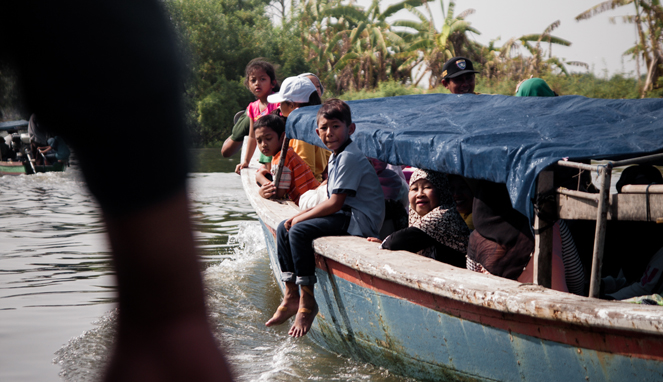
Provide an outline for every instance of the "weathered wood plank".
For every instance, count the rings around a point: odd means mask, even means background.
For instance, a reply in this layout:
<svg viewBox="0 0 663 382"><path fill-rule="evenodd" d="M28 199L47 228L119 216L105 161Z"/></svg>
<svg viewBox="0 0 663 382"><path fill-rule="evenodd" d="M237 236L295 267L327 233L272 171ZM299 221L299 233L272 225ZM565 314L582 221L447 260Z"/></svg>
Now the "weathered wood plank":
<svg viewBox="0 0 663 382"><path fill-rule="evenodd" d="M607 218L613 220L647 221L647 197L643 194L612 194L610 197L610 206L608 207ZM592 200L570 195L557 195L558 213L561 219L578 220L593 220L597 217L598 194L594 194L597 200ZM655 221L659 218L663 218L663 194L654 194L649 196L649 208L651 221Z"/></svg>
<svg viewBox="0 0 663 382"><path fill-rule="evenodd" d="M624 185L621 190L622 193L626 193L647 194L645 193L654 194L663 194L663 185L656 184L648 185L640 185L630 184L628 185Z"/></svg>

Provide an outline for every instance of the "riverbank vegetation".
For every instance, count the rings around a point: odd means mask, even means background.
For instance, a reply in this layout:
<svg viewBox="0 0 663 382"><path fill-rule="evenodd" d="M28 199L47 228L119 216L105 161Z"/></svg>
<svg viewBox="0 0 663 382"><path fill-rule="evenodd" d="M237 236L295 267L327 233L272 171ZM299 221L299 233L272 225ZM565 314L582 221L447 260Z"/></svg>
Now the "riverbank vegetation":
<svg viewBox="0 0 663 382"><path fill-rule="evenodd" d="M367 7L339 0L164 0L164 4L178 33L183 57L188 70L184 96L188 127L193 144L198 147L219 145L230 133L233 115L246 107L254 98L243 85L245 65L254 57L263 57L276 65L278 80L305 72L314 72L321 78L326 90L324 98L335 96L346 100L448 91L441 85L442 63L454 56L469 57L480 72L476 90L481 93L498 94L513 94L517 83L531 76L544 78L559 95L573 94L596 98L621 98L660 97L663 93L663 46L662 42L663 8L657 0L607 0L577 16L580 21L623 6L631 14L612 21L633 24L638 36L636 44L626 52L616 52L643 64L645 73L618 74L596 73L584 63L564 60L551 54L554 45L569 46L572 42L555 36L554 31L561 24L556 20L539 33L514 36L506 40L493 39L488 45L479 44L474 37L482 33L471 25L471 16L476 9L457 10L454 1L440 0L442 12L435 14L426 0L407 0L385 7L380 0L375 0ZM15 83L0 66L0 87L5 116L10 114ZM574 73L571 68L581 68L580 73ZM405 13L411 17L399 19Z"/></svg>

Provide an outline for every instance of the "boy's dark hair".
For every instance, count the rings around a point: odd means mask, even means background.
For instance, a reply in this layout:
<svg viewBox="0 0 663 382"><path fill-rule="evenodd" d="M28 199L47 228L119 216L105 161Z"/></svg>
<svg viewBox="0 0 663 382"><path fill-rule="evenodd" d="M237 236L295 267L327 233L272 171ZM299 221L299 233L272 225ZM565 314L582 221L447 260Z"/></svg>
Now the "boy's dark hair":
<svg viewBox="0 0 663 382"><path fill-rule="evenodd" d="M343 101L339 99L334 98L328 100L324 102L318 111L316 118L316 125L319 120L321 116L327 119L335 119L339 120L343 122L348 126L352 124L351 111L349 106Z"/></svg>
<svg viewBox="0 0 663 382"><path fill-rule="evenodd" d="M245 69L245 77L244 84L247 89L250 89L248 81L249 76L257 69L262 69L270 78L271 82L276 82L275 67L264 58L260 57L251 60L247 65ZM280 86L277 81L272 90L277 93L280 89Z"/></svg>
<svg viewBox="0 0 663 382"><path fill-rule="evenodd" d="M285 131L285 124L284 119L280 116L272 113L263 116L257 120L254 124L254 130L260 128L267 127L271 129L280 137Z"/></svg>

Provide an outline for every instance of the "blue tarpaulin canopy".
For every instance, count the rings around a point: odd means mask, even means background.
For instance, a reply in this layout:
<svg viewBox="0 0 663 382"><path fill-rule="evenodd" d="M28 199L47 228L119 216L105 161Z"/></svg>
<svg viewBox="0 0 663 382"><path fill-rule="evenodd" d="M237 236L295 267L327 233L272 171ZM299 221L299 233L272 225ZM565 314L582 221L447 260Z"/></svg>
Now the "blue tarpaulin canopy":
<svg viewBox="0 0 663 382"><path fill-rule="evenodd" d="M428 94L352 101L348 102L357 128L352 138L366 155L396 165L402 164L506 184L514 207L526 216L531 216L531 199L534 195L536 177L541 170L562 158L581 159L609 159L663 151L663 99L624 100L592 99L579 96L544 97L519 97L495 95L478 95ZM315 131L318 106L297 109L287 120L287 136L324 147Z"/></svg>

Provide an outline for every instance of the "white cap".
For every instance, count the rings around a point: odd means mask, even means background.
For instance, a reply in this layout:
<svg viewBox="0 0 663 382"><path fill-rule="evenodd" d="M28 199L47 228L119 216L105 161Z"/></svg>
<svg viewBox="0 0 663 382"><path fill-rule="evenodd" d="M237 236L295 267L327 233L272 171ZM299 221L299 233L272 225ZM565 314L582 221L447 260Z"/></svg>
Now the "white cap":
<svg viewBox="0 0 663 382"><path fill-rule="evenodd" d="M278 103L288 101L298 103L304 103L308 102L311 94L317 91L314 85L308 78L302 77L288 77L282 82L279 93L269 95L267 98L268 103Z"/></svg>

